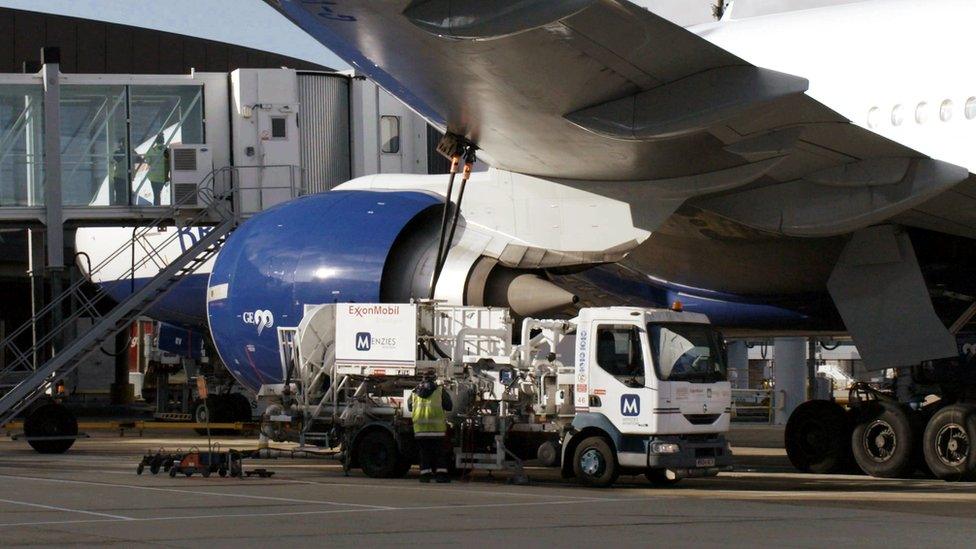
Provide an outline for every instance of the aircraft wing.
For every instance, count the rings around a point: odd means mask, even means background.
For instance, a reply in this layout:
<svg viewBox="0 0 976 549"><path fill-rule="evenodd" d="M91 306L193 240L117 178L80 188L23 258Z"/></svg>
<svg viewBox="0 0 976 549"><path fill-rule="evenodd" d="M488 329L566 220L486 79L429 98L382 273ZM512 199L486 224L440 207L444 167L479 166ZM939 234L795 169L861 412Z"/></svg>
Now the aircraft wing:
<svg viewBox="0 0 976 549"><path fill-rule="evenodd" d="M817 237L842 234L892 218L902 223L974 238L976 232L976 187L967 170L935 160L857 126L804 93L808 84L804 78L756 67L687 30L629 2L613 0L337 0L268 0L312 35L442 129L468 137L495 168L552 179L630 201L641 228L656 230L683 202L770 234Z"/></svg>

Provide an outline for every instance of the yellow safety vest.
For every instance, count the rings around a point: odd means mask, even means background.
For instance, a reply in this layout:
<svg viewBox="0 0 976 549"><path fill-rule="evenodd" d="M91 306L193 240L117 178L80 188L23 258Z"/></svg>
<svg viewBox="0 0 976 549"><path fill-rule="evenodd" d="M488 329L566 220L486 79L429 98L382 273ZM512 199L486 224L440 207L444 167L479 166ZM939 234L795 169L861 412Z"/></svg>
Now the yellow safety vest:
<svg viewBox="0 0 976 549"><path fill-rule="evenodd" d="M146 160L149 164L148 180L152 182L162 183L166 181L167 177L168 168L166 160L166 148L164 145L154 144L146 155Z"/></svg>
<svg viewBox="0 0 976 549"><path fill-rule="evenodd" d="M413 429L415 434L428 433L445 433L447 429L445 416L445 412L442 406L442 387L437 387L432 394L426 398L422 397L415 393L411 393L411 401Z"/></svg>

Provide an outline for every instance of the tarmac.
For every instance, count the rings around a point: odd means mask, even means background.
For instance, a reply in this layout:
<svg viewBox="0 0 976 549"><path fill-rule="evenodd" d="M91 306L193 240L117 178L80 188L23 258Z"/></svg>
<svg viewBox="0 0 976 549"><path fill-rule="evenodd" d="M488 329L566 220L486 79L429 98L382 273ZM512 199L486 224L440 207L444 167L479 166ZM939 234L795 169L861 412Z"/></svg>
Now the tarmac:
<svg viewBox="0 0 976 549"><path fill-rule="evenodd" d="M168 477L134 472L143 452L161 447L172 450L202 443L190 434L144 437L95 432L62 455L38 455L23 442L0 438L0 545L88 545L257 547L270 545L360 547L384 546L549 547L647 546L708 547L817 547L849 545L868 547L971 546L976 536L976 484L921 479L889 480L850 475L810 475L793 472L780 445L782 430L768 427L739 427L732 434L737 470L711 479L687 479L668 489L653 488L641 477L623 477L613 489L589 489L561 479L555 470L529 467L530 485L508 485L508 475L481 473L444 485L418 483L416 467L406 479L377 480L353 470L347 477L336 462L323 458L247 460L246 469L262 467L275 471L273 478ZM254 439L224 439L223 447L252 448Z"/></svg>

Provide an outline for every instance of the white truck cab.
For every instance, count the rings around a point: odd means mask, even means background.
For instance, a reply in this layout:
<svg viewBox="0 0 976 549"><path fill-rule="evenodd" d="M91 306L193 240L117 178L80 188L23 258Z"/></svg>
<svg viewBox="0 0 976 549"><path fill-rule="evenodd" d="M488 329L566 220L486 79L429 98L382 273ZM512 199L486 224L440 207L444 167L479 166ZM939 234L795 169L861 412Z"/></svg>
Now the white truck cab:
<svg viewBox="0 0 976 549"><path fill-rule="evenodd" d="M610 307L582 309L576 320L576 341L574 403L576 412L569 434L563 441L563 471L589 484L602 485L612 483L621 472L640 470L657 483L673 482L683 477L713 475L731 463L731 454L723 435L730 428L731 386L727 380L723 341L704 315L673 310ZM606 455L600 440L611 443L611 455Z"/></svg>

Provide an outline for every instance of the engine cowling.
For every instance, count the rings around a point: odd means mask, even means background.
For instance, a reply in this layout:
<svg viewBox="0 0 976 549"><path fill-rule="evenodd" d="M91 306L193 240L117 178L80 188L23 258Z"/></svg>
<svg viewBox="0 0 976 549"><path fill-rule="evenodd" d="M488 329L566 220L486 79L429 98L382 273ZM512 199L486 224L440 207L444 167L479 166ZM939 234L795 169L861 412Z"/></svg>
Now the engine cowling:
<svg viewBox="0 0 976 549"><path fill-rule="evenodd" d="M411 222L427 211L428 216L441 210L440 200L435 196L419 192L334 191L301 198L255 215L234 232L224 245L215 263L208 286L207 307L211 332L221 358L231 373L243 384L254 391L264 383L281 383L285 376L280 363L276 326L297 326L302 317L305 305L339 302L374 302L382 300L383 272L392 248L405 229L412 233Z"/></svg>
<svg viewBox="0 0 976 549"><path fill-rule="evenodd" d="M230 236L216 259L207 289L208 320L215 345L227 369L245 386L255 391L263 384L283 382L286 375L281 365L276 327L299 325L306 306L342 302L402 302L428 297L436 259L444 201L439 195L416 191L336 190L326 193L307 196L255 215ZM449 261L450 276L442 276L437 289L445 284L458 286L448 293L462 296L458 304L508 306L516 316L526 316L573 305L577 297L546 280L544 274L507 268L464 247L460 238L452 252L461 257L473 257L472 261Z"/></svg>

